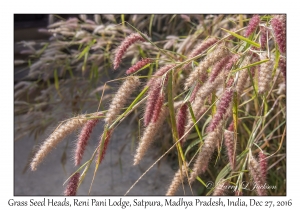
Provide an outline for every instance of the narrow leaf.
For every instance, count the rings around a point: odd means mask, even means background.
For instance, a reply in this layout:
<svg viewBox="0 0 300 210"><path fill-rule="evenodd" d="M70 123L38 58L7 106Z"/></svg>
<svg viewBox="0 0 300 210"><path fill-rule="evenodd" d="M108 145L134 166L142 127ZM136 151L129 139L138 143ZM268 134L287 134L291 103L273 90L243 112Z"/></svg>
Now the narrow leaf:
<svg viewBox="0 0 300 210"><path fill-rule="evenodd" d="M227 30L223 28L220 28L223 30L236 37L237 38L242 40L246 42L251 45L255 46L255 47L259 48L261 47L260 44L253 41L249 39L244 37L244 36L239 35L233 32Z"/></svg>

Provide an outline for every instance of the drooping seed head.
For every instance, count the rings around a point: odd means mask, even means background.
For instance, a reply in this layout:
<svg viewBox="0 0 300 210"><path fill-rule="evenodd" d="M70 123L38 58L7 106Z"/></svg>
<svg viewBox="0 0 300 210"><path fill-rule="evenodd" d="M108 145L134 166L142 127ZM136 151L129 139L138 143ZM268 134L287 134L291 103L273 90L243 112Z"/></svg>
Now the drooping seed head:
<svg viewBox="0 0 300 210"><path fill-rule="evenodd" d="M262 94L268 91L269 88L272 80L272 72L274 64L274 61L273 56L272 56L269 61L266 62L261 64L260 67L259 76L258 85L259 89L259 93ZM268 58L266 56L266 55L263 55L262 59Z"/></svg>
<svg viewBox="0 0 300 210"><path fill-rule="evenodd" d="M80 160L81 161L86 147L91 134L94 128L97 124L99 121L99 119L97 117L96 119L92 119L86 122L79 135L77 140L75 154L74 153L75 166L77 166L80 164ZM96 116L102 116L102 113L99 113L94 116L98 117Z"/></svg>
<svg viewBox="0 0 300 210"><path fill-rule="evenodd" d="M238 72L238 78L236 86L236 90L238 95L241 95L243 93L247 80L249 76L247 67L246 69L242 69L242 70ZM250 60L251 58L250 56L246 56L241 65L242 67L246 66L250 64Z"/></svg>
<svg viewBox="0 0 300 210"><path fill-rule="evenodd" d="M207 168L212 155L214 151L221 136L222 132L223 121L220 121L218 125L213 131L208 133L203 145L202 146L200 151L194 163L192 171L189 178L189 182L191 183L195 181L198 174L201 174L205 172Z"/></svg>
<svg viewBox="0 0 300 210"><path fill-rule="evenodd" d="M213 82L222 70L225 67L228 62L232 57L232 55L229 55L223 58L219 61L216 63L211 72L211 74L209 78L209 82Z"/></svg>
<svg viewBox="0 0 300 210"><path fill-rule="evenodd" d="M179 139L184 135L186 121L187 119L187 112L188 108L187 104L183 104L180 108L177 114L176 121L178 135Z"/></svg>
<svg viewBox="0 0 300 210"><path fill-rule="evenodd" d="M164 66L157 70L154 74L152 78L148 81L147 86L150 87L152 86L155 80L159 79L159 77L163 76L167 71L176 66L174 65L176 64L168 64Z"/></svg>
<svg viewBox="0 0 300 210"><path fill-rule="evenodd" d="M263 195L267 195L266 189L262 187L260 187L264 185L261 171L259 163L255 159L252 155L250 155L249 160L249 165L248 163L249 170L253 179L255 183L254 184L259 187L256 187L255 189L258 195L263 196Z"/></svg>
<svg viewBox="0 0 300 210"><path fill-rule="evenodd" d="M147 58L143 59L139 61L127 70L126 73L128 75L133 73L137 71L145 66L151 62L151 59Z"/></svg>
<svg viewBox="0 0 300 210"><path fill-rule="evenodd" d="M121 62L123 56L129 47L130 46L134 43L138 41L143 41L141 42L147 41L138 33L134 33L126 37L117 49L115 53L115 56L113 64L114 64L114 69L116 70L119 66Z"/></svg>
<svg viewBox="0 0 300 210"><path fill-rule="evenodd" d="M65 191L64 194L66 196L76 196L78 184L79 183L80 173L75 173L70 179L67 186Z"/></svg>
<svg viewBox="0 0 300 210"><path fill-rule="evenodd" d="M105 139L102 135L101 137L100 135L99 148L97 152L96 161L97 163L99 160L99 165L102 162L105 156L109 142L112 134L112 130L108 130L106 133ZM99 157L100 155L100 159Z"/></svg>
<svg viewBox="0 0 300 210"><path fill-rule="evenodd" d="M153 114L151 121L151 122L155 123L158 119L160 115L160 111L161 112L165 97L164 98L164 93L161 93L158 97L156 103L154 107Z"/></svg>
<svg viewBox="0 0 300 210"><path fill-rule="evenodd" d="M148 126L144 130L142 138L141 138L134 157L134 165L140 164L139 163L152 143L154 142L155 138L155 137L163 124L163 123L169 112L167 108L163 106L161 110L158 118L156 122L150 122Z"/></svg>
<svg viewBox="0 0 300 210"><path fill-rule="evenodd" d="M265 184L267 179L267 159L265 154L261 151L259 153L259 163L261 172L262 180L263 183L261 184Z"/></svg>
<svg viewBox="0 0 300 210"><path fill-rule="evenodd" d="M170 185L166 194L166 196L171 196L175 195L176 192L179 187L183 182L185 177L187 176L188 168L187 169L188 164L186 162L185 164L183 163L181 168L179 168L174 177Z"/></svg>
<svg viewBox="0 0 300 210"><path fill-rule="evenodd" d="M261 26L260 29L260 41L261 49L264 50L266 49L267 43L267 30L266 28Z"/></svg>
<svg viewBox="0 0 300 210"><path fill-rule="evenodd" d="M192 58L200 54L210 47L218 41L218 39L214 37L210 37L212 38L209 38L201 43L195 47L191 53L189 54L188 59ZM189 65L192 62L188 62L190 63L185 64L183 68L184 69L186 69Z"/></svg>
<svg viewBox="0 0 300 210"><path fill-rule="evenodd" d="M207 132L212 132L218 125L221 120L222 120L226 113L229 108L233 98L233 90L231 87L230 89L226 89L223 94L217 107L217 111L215 115L213 117L207 129Z"/></svg>
<svg viewBox="0 0 300 210"><path fill-rule="evenodd" d="M271 25L274 33L275 39L276 42L279 48L279 51L284 54L285 54L286 50L286 30L282 21L277 18L273 18L271 21Z"/></svg>
<svg viewBox="0 0 300 210"><path fill-rule="evenodd" d="M247 37L251 34L252 34L259 24L260 20L260 19L259 15L253 15L253 16L250 20L247 28L245 32L245 36Z"/></svg>
<svg viewBox="0 0 300 210"><path fill-rule="evenodd" d="M41 146L37 153L35 155L30 165L32 171L36 170L38 165L39 165L55 146L70 134L77 129L82 126L87 122L87 118L86 118L82 115L77 117L76 117L69 120L63 124L58 127L44 142Z"/></svg>
<svg viewBox="0 0 300 210"><path fill-rule="evenodd" d="M152 82L152 86L149 87L148 96L146 103L146 105L144 115L144 126L146 126L151 122L154 112L154 111L158 97L159 97L162 86L162 80L163 79L159 78Z"/></svg>
<svg viewBox="0 0 300 210"><path fill-rule="evenodd" d="M117 116L124 107L130 96L136 89L140 84L139 78L136 76L128 76L117 92L112 101L110 105L105 119L104 119L106 123L111 124L112 122Z"/></svg>
<svg viewBox="0 0 300 210"><path fill-rule="evenodd" d="M235 152L234 138L233 127L233 120L232 122L229 126L227 130L224 131L224 140L225 146L227 150L228 157L230 164L232 170L234 170L235 166L235 157L234 150Z"/></svg>

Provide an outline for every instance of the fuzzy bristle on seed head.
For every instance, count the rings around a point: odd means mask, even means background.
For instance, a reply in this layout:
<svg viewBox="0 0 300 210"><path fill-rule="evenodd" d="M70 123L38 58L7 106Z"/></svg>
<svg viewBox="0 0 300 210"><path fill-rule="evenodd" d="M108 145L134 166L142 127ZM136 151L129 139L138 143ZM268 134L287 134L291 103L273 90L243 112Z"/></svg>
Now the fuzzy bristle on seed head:
<svg viewBox="0 0 300 210"><path fill-rule="evenodd" d="M31 170L34 171L36 170L38 165L39 165L55 146L70 134L77 129L85 124L87 120L83 115L77 117L69 119L68 121L58 127L43 143L36 154L35 155L30 164Z"/></svg>
<svg viewBox="0 0 300 210"><path fill-rule="evenodd" d="M117 92L112 101L110 105L105 119L104 119L106 123L111 124L113 120L115 120L117 116L121 111L124 107L130 96L136 89L140 84L139 78L136 76L128 76Z"/></svg>
<svg viewBox="0 0 300 210"><path fill-rule="evenodd" d="M209 162L210 159L216 147L220 137L221 137L222 128L223 124L223 119L221 123L220 121L219 124L213 131L208 133L203 145L202 146L200 151L194 163L192 171L189 178L189 182L191 183L195 181L198 174L201 174L205 172L208 166Z"/></svg>
<svg viewBox="0 0 300 210"><path fill-rule="evenodd" d="M227 73L231 70L232 66L237 62L240 57L240 55L236 54L237 55L233 55L229 60L225 66L224 72L225 71Z"/></svg>
<svg viewBox="0 0 300 210"><path fill-rule="evenodd" d="M105 156L108 145L111 138L112 132L112 130L108 130L106 133L105 139L103 136L100 136L99 147L98 152L97 150L96 163L100 164L103 160Z"/></svg>
<svg viewBox="0 0 300 210"><path fill-rule="evenodd" d="M214 37L212 37L202 42L194 48L192 52L189 54L188 59L192 58L200 54L210 47L218 41L218 39ZM184 69L186 69L189 65L192 62L188 62L190 63L185 64L183 68Z"/></svg>
<svg viewBox="0 0 300 210"><path fill-rule="evenodd" d="M217 111L213 118L212 119L207 129L207 132L212 132L217 126L221 120L222 120L226 113L229 108L233 98L233 89L226 89L220 100L220 102L217 107Z"/></svg>
<svg viewBox="0 0 300 210"><path fill-rule="evenodd" d="M229 54L229 52L227 48L223 46L218 46L215 50L205 57L205 58L199 65L195 70L191 72L186 80L184 89L187 90L192 86L194 82L198 80L203 74L207 74L206 72L208 68L221 59Z"/></svg>
<svg viewBox="0 0 300 210"><path fill-rule="evenodd" d="M179 139L184 135L186 121L187 119L187 111L188 107L187 104L183 104L180 108L177 114L176 121L178 135Z"/></svg>
<svg viewBox="0 0 300 210"><path fill-rule="evenodd" d="M97 118L96 119L92 119L87 121L83 127L79 135L77 140L75 154L74 153L75 166L77 166L79 165L84 153L86 147L91 134L94 128L97 124L99 121L99 119ZM101 113L99 113L94 116L97 117L98 117L104 115Z"/></svg>
<svg viewBox="0 0 300 210"><path fill-rule="evenodd" d="M160 77L152 82L152 84L149 88L147 102L146 100L146 105L144 115L144 126L146 126L151 122L154 112L154 111L158 97L159 97L162 86L162 80Z"/></svg>
<svg viewBox="0 0 300 210"><path fill-rule="evenodd" d="M121 62L123 56L129 47L130 46L134 43L138 41L140 41L144 42L146 40L138 33L134 33L126 37L117 49L115 53L115 56L113 64L114 65L114 69L117 69L119 66Z"/></svg>
<svg viewBox="0 0 300 210"><path fill-rule="evenodd" d="M65 191L64 194L66 196L76 196L77 192L78 182L79 184L80 173L75 173L70 179L67 186Z"/></svg>
<svg viewBox="0 0 300 210"><path fill-rule="evenodd" d="M195 100L196 95L199 90L201 86L201 84L199 83L197 83L193 90L191 95L189 101L192 102Z"/></svg>
<svg viewBox="0 0 300 210"><path fill-rule="evenodd" d="M179 187L183 182L185 177L187 176L188 169L188 165L186 162L185 164L183 163L181 168L179 168L174 177L170 185L166 194L166 196L171 196L175 195L176 192Z"/></svg>
<svg viewBox="0 0 300 210"><path fill-rule="evenodd" d="M240 95L243 93L247 80L249 76L247 67L246 69L242 69L239 73L237 82L236 87L237 94ZM250 56L246 56L246 57L241 65L242 67L246 66L250 64L250 60L251 58Z"/></svg>
<svg viewBox="0 0 300 210"><path fill-rule="evenodd" d="M157 133L163 124L163 123L169 112L167 108L168 107L162 107L158 118L156 122L150 122L148 126L144 130L142 138L141 138L134 157L134 165L140 164L139 163L146 152L155 139L155 137Z"/></svg>
<svg viewBox="0 0 300 210"><path fill-rule="evenodd" d="M282 56L279 60L278 67L279 67L281 72L284 77L284 78L286 82L286 59L283 57Z"/></svg>
<svg viewBox="0 0 300 210"><path fill-rule="evenodd" d="M143 59L139 61L127 70L126 73L128 75L133 73L137 71L145 66L151 62L151 59L147 58Z"/></svg>
<svg viewBox="0 0 300 210"><path fill-rule="evenodd" d="M267 195L266 189L262 186L265 184L263 179L259 163L257 161L252 155L250 155L249 160L249 164L248 166L255 185L258 186L255 189L258 195L263 196L263 195Z"/></svg>
<svg viewBox="0 0 300 210"><path fill-rule="evenodd" d="M267 29L264 27L260 27L260 41L261 49L264 50L266 49L267 43Z"/></svg>
<svg viewBox="0 0 300 210"><path fill-rule="evenodd" d="M228 157L230 164L232 170L234 170L235 166L235 157L234 152L235 148L234 141L234 133L228 130L225 130L224 133L224 143L227 150Z"/></svg>
<svg viewBox="0 0 300 210"><path fill-rule="evenodd" d="M266 62L261 64L260 66L259 77L258 83L259 93L262 94L268 91L269 88L272 80L272 72L274 64L274 60L272 56L269 61ZM262 55L262 59L268 58L266 56L266 55Z"/></svg>
<svg viewBox="0 0 300 210"><path fill-rule="evenodd" d="M207 74L202 74L199 79L199 80L196 85L195 88L194 88L190 98L190 102L194 101L197 95L200 88L201 87L205 84L204 83L207 79Z"/></svg>
<svg viewBox="0 0 300 210"><path fill-rule="evenodd" d="M261 151L259 153L259 163L262 177L262 181L264 185L265 184L267 179L267 159L265 154Z"/></svg>
<svg viewBox="0 0 300 210"><path fill-rule="evenodd" d="M153 112L153 116L152 117L151 122L155 123L158 119L160 115L160 111L161 112L165 97L164 98L164 93L161 93L158 97L155 104Z"/></svg>
<svg viewBox="0 0 300 210"><path fill-rule="evenodd" d="M275 40L278 45L279 49L280 52L284 54L285 54L286 50L286 30L284 24L280 19L276 18L272 18L271 23L272 28L275 36Z"/></svg>
<svg viewBox="0 0 300 210"><path fill-rule="evenodd" d="M153 85L154 81L158 80L159 78L160 77L164 75L167 71L176 66L174 65L176 64L168 64L164 66L157 70L154 74L152 78L148 81L147 86L150 87Z"/></svg>
<svg viewBox="0 0 300 210"><path fill-rule="evenodd" d="M260 19L259 15L253 15L253 16L250 20L247 28L245 32L245 36L247 37L254 32L254 31L259 24L260 20Z"/></svg>
<svg viewBox="0 0 300 210"><path fill-rule="evenodd" d="M233 55L229 55L223 58L219 61L216 63L211 72L211 74L209 78L209 82L213 82L222 70L226 65L232 56Z"/></svg>

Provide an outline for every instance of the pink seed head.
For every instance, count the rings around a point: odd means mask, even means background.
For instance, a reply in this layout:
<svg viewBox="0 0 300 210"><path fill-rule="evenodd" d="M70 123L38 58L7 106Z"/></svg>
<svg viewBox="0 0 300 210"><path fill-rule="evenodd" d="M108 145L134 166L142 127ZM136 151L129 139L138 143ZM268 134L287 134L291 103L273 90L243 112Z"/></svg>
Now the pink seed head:
<svg viewBox="0 0 300 210"><path fill-rule="evenodd" d="M260 31L261 31L260 35L260 39L261 49L264 49L262 50L266 49L267 41L267 31L265 27L260 27Z"/></svg>
<svg viewBox="0 0 300 210"><path fill-rule="evenodd" d="M249 22L247 29L245 33L246 38L247 37L254 32L254 31L259 24L260 20L260 19L259 15L254 15Z"/></svg>
<svg viewBox="0 0 300 210"><path fill-rule="evenodd" d="M105 156L109 141L110 141L112 130L108 130L106 134L106 137L104 138L100 137L100 141L99 144L100 146L101 147L102 141L104 141L103 149L102 149L101 154L102 155L100 155L100 151L101 149L102 148L99 148L96 159L97 162L99 160L99 165L102 162ZM99 154L100 156L100 160L99 157Z"/></svg>
<svg viewBox="0 0 300 210"><path fill-rule="evenodd" d="M207 79L207 74L202 74L199 79L199 83L198 81L192 93L190 98L190 102L194 101L194 99L195 99L199 89L200 89L200 88L204 83Z"/></svg>
<svg viewBox="0 0 300 210"><path fill-rule="evenodd" d="M236 54L237 55L234 55L230 58L225 67L224 71L228 72L229 71L230 71L232 67L237 61L240 57L240 56Z"/></svg>
<svg viewBox="0 0 300 210"><path fill-rule="evenodd" d="M113 64L114 66L115 71L119 66L121 62L123 56L129 47L134 43L138 41L143 41L141 42L147 41L138 33L133 33L125 38L125 39L120 45L117 49L115 53L115 56Z"/></svg>
<svg viewBox="0 0 300 210"><path fill-rule="evenodd" d="M227 132L225 129L224 136L224 142L227 149L227 152L231 167L232 170L234 170L235 166L235 158L234 151L235 147L234 142L234 132L233 134L234 126L234 122L233 120L227 129Z"/></svg>
<svg viewBox="0 0 300 210"><path fill-rule="evenodd" d="M160 115L160 111L161 112L164 101L164 93L160 94L157 100L154 108L153 115L151 121L151 122L155 123L158 119Z"/></svg>
<svg viewBox="0 0 300 210"><path fill-rule="evenodd" d="M65 191L64 194L66 196L76 196L78 184L79 183L80 173L75 173L70 179L67 186Z"/></svg>
<svg viewBox="0 0 300 210"><path fill-rule="evenodd" d="M266 156L262 151L260 152L259 153L259 163L261 172L262 178L263 183L261 184L265 184L267 176L267 161Z"/></svg>
<svg viewBox="0 0 300 210"><path fill-rule="evenodd" d="M283 22L276 18L273 18L271 21L271 26L272 26L275 37L275 40L278 45L279 49L279 50L281 53L285 53L286 51L286 32Z"/></svg>
<svg viewBox="0 0 300 210"><path fill-rule="evenodd" d="M170 64L166 65L157 70L154 74L152 78L148 81L147 86L150 86L148 87L152 86L153 82L158 79L159 79L158 77L162 76L169 70L175 66L175 64Z"/></svg>
<svg viewBox="0 0 300 210"><path fill-rule="evenodd" d="M126 73L128 75L133 73L137 71L145 66L151 62L151 59L147 58L143 59L139 61L127 70Z"/></svg>
<svg viewBox="0 0 300 210"><path fill-rule="evenodd" d="M75 162L75 166L77 166L80 164L80 160L81 161L86 147L91 134L94 128L99 121L99 119L92 119L87 122L82 129L78 137L74 158ZM101 116L102 114L103 113L99 114L96 116Z"/></svg>
<svg viewBox="0 0 300 210"><path fill-rule="evenodd" d="M144 118L144 125L146 126L151 122L153 115L155 107L158 97L160 93L161 87L161 79L158 79L153 82L151 87L149 89L148 96L145 109Z"/></svg>
<svg viewBox="0 0 300 210"><path fill-rule="evenodd" d="M223 58L215 64L215 65L212 70L211 74L209 78L209 82L213 82L219 74L224 67L230 59L232 56L230 55L228 56L227 56Z"/></svg>
<svg viewBox="0 0 300 210"><path fill-rule="evenodd" d="M281 57L279 61L279 64L278 65L281 71L281 72L283 75L285 79L286 82L286 59L282 57Z"/></svg>
<svg viewBox="0 0 300 210"><path fill-rule="evenodd" d="M200 54L210 47L218 41L218 39L214 37L210 38L209 38L201 43L202 44L197 45L189 55L188 57L189 59L194 57ZM183 69L186 69L188 67L191 62L188 63L183 66Z"/></svg>
<svg viewBox="0 0 300 210"><path fill-rule="evenodd" d="M222 97L218 106L217 107L217 111L213 118L212 119L207 129L207 132L213 132L226 113L226 112L229 107L231 100L232 102L233 94L233 90L231 89L226 89Z"/></svg>
<svg viewBox="0 0 300 210"><path fill-rule="evenodd" d="M177 120L176 118L177 125L177 129L179 140L184 134L186 121L187 119L187 112L188 106L185 104L183 104L180 108L177 114Z"/></svg>

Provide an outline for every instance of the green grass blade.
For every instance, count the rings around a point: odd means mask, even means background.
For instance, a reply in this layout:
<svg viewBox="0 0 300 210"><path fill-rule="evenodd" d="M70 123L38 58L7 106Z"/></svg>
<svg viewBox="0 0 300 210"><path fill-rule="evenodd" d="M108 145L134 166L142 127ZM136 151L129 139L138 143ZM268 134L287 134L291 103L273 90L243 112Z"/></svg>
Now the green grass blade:
<svg viewBox="0 0 300 210"><path fill-rule="evenodd" d="M236 69L230 72L233 74L243 69L252 67L258 65L259 65L268 61L270 60L268 59L264 59L266 60L257 61L259 62L252 63L246 66L242 67L238 69Z"/></svg>
<svg viewBox="0 0 300 210"><path fill-rule="evenodd" d="M178 138L177 128L176 126L175 113L174 109L173 94L173 71L172 71L169 73L168 84L167 92L168 96L168 104L170 115L171 123L172 127L173 141L176 142L177 142Z"/></svg>
<svg viewBox="0 0 300 210"><path fill-rule="evenodd" d="M196 129L197 133L201 143L203 143L203 138L201 133L198 127L197 122L197 121L193 112L190 102L187 103L189 110L190 114L191 114L195 129Z"/></svg>
<svg viewBox="0 0 300 210"><path fill-rule="evenodd" d="M200 139L198 138L199 139L195 139L193 142L189 143L189 144L185 152L185 157L192 148L200 143Z"/></svg>
<svg viewBox="0 0 300 210"><path fill-rule="evenodd" d="M255 46L255 47L259 48L261 47L260 44L253 41L249 39L244 37L244 36L239 35L233 32L227 30L223 28L220 28L223 30L234 36L239 39L244 41L251 45Z"/></svg>
<svg viewBox="0 0 300 210"><path fill-rule="evenodd" d="M171 122L172 132L173 138L173 142L176 143L176 147L178 151L179 155L178 157L180 166L182 164L181 160L183 161L184 163L185 159L185 158L181 147L178 141L179 140L177 128L176 124L176 120L174 107L173 94L173 71L172 69L169 73L168 80L167 95L168 93L168 104L170 116ZM181 159L180 158L181 156Z"/></svg>

